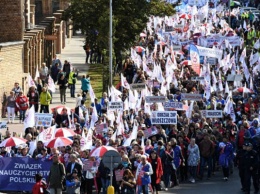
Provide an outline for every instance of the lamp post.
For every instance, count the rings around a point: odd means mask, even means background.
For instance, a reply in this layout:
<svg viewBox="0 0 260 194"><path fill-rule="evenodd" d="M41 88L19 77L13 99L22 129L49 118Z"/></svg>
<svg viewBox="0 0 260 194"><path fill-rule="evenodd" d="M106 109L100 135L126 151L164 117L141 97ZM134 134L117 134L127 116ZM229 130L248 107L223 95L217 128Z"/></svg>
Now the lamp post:
<svg viewBox="0 0 260 194"><path fill-rule="evenodd" d="M231 0L228 0L228 4L229 14L228 21L230 28L231 26L231 10L230 3L231 5Z"/></svg>
<svg viewBox="0 0 260 194"><path fill-rule="evenodd" d="M112 35L113 37L112 30L112 0L108 0L110 1L110 7L109 22L109 63L110 79L110 88L113 84L113 67L112 69L113 65L113 55L112 57L113 44L112 37L113 39Z"/></svg>

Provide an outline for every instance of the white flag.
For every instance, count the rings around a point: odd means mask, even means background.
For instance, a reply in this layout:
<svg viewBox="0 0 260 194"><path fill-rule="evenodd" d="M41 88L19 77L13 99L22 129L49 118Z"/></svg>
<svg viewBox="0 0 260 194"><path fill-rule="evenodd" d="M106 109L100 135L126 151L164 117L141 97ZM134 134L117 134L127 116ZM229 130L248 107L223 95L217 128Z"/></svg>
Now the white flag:
<svg viewBox="0 0 260 194"><path fill-rule="evenodd" d="M187 118L191 118L192 116L193 107L194 101L191 101L191 103L187 111L186 110L186 114Z"/></svg>
<svg viewBox="0 0 260 194"><path fill-rule="evenodd" d="M55 136L56 125L50 127L46 129L45 129L38 135L36 139L38 140L36 141L43 141L41 142L46 143L53 139Z"/></svg>
<svg viewBox="0 0 260 194"><path fill-rule="evenodd" d="M48 89L54 93L55 93L55 89L56 91L55 86L55 85L53 80L49 74L48 81Z"/></svg>
<svg viewBox="0 0 260 194"><path fill-rule="evenodd" d="M92 87L90 83L89 88L89 93L91 100L91 102L95 102L95 99L96 97Z"/></svg>
<svg viewBox="0 0 260 194"><path fill-rule="evenodd" d="M229 89L228 82L226 80L225 89L225 93L229 94Z"/></svg>
<svg viewBox="0 0 260 194"><path fill-rule="evenodd" d="M88 135L87 133L85 148L87 149L91 149L93 144L93 139L92 141L93 137L92 139L93 135L93 130L91 127L88 131Z"/></svg>
<svg viewBox="0 0 260 194"><path fill-rule="evenodd" d="M130 86L126 79L121 72L121 86L127 89L130 89Z"/></svg>
<svg viewBox="0 0 260 194"><path fill-rule="evenodd" d="M36 82L37 80L40 76L38 66L37 64L36 71L34 79Z"/></svg>
<svg viewBox="0 0 260 194"><path fill-rule="evenodd" d="M94 103L93 112L92 110L91 120L90 127L93 128L94 128L95 124L98 120L98 116L97 111Z"/></svg>
<svg viewBox="0 0 260 194"><path fill-rule="evenodd" d="M31 87L35 87L36 88L35 82L34 81L31 76L32 75L28 75L28 87L30 88Z"/></svg>
<svg viewBox="0 0 260 194"><path fill-rule="evenodd" d="M35 113L34 104L29 110L27 115L24 121L24 130L29 127L34 127L35 125Z"/></svg>
<svg viewBox="0 0 260 194"><path fill-rule="evenodd" d="M123 145L125 147L127 147L131 145L132 140L136 139L137 138L137 134L138 128L136 124L134 124L133 129L130 135L125 141Z"/></svg>

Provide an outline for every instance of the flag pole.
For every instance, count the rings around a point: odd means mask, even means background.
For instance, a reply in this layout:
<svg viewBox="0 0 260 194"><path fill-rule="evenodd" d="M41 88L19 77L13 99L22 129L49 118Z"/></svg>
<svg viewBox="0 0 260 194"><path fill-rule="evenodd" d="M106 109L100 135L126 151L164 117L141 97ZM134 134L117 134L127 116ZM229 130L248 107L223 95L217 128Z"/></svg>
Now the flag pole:
<svg viewBox="0 0 260 194"><path fill-rule="evenodd" d="M112 0L108 0L110 1L110 5L109 8L110 6L109 22L109 63L110 79L110 87L111 87L113 83L112 84L113 80L112 82L113 78L113 67L112 69L113 63L113 59L112 52L113 48L112 37L113 36L112 31Z"/></svg>

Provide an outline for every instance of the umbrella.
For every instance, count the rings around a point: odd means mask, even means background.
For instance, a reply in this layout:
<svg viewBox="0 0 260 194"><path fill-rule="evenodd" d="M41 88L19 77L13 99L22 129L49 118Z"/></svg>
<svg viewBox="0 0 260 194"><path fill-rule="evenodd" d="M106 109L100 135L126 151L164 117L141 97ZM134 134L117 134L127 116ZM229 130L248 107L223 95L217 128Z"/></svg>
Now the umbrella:
<svg viewBox="0 0 260 194"><path fill-rule="evenodd" d="M61 147L69 145L70 145L74 142L70 139L65 137L56 137L56 138L51 140L47 143L46 147L54 148Z"/></svg>
<svg viewBox="0 0 260 194"><path fill-rule="evenodd" d="M63 110L63 108L66 108L67 109L67 113L70 114L71 112L71 108L67 107L63 105L58 105L60 106L57 106L51 109L52 111L52 112L56 109L59 115L60 114L61 114Z"/></svg>
<svg viewBox="0 0 260 194"><path fill-rule="evenodd" d="M55 137L71 137L77 134L72 130L67 128L59 128L57 129L56 129L55 133Z"/></svg>
<svg viewBox="0 0 260 194"><path fill-rule="evenodd" d="M245 87L241 87L237 88L232 91L237 92L244 93L242 92L247 93L252 93L254 92L250 89Z"/></svg>
<svg viewBox="0 0 260 194"><path fill-rule="evenodd" d="M135 51L140 53L144 51L146 49L140 46L136 46L135 49Z"/></svg>
<svg viewBox="0 0 260 194"><path fill-rule="evenodd" d="M191 14L189 14L183 13L185 14L181 14L179 17L179 18L186 19L191 19Z"/></svg>
<svg viewBox="0 0 260 194"><path fill-rule="evenodd" d="M144 33L140 33L140 37L146 37L146 34Z"/></svg>
<svg viewBox="0 0 260 194"><path fill-rule="evenodd" d="M180 64L184 66L186 66L191 65L191 61L189 60L185 60L180 63Z"/></svg>
<svg viewBox="0 0 260 194"><path fill-rule="evenodd" d="M108 146L102 146L98 147L94 149L91 151L90 156L95 157L101 157L108 151L113 150L117 151L114 147Z"/></svg>
<svg viewBox="0 0 260 194"><path fill-rule="evenodd" d="M0 144L0 147L10 147L19 145L24 144L28 141L27 140L22 138L15 137L11 137L6 139Z"/></svg>

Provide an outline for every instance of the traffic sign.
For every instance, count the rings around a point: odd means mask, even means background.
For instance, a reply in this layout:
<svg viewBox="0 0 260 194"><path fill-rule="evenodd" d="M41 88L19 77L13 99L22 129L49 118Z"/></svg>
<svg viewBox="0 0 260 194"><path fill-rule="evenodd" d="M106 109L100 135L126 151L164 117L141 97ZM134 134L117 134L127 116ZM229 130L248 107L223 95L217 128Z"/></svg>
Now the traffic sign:
<svg viewBox="0 0 260 194"><path fill-rule="evenodd" d="M116 167L121 163L121 157L119 153L117 151L113 150L110 150L108 151L104 154L102 158L104 165L110 169L110 170L114 170L112 169Z"/></svg>

